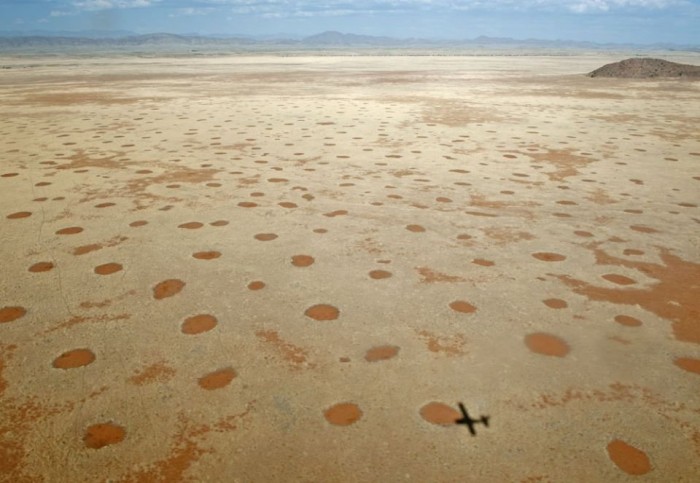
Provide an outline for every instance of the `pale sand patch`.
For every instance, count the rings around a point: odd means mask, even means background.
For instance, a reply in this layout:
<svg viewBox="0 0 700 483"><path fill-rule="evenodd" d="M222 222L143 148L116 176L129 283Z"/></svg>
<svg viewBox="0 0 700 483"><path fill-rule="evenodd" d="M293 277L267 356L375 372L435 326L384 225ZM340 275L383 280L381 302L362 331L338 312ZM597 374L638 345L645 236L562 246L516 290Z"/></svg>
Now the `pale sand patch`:
<svg viewBox="0 0 700 483"><path fill-rule="evenodd" d="M581 75L618 58L611 54L575 56L433 57L250 56L2 58L0 130L0 258L0 474L13 481L184 481L617 481L639 473L658 481L689 481L700 472L698 328L700 160L698 83L591 79ZM476 426L477 438L455 423L461 401L473 416L490 415L490 427ZM673 53L670 60L699 64L700 55Z"/></svg>

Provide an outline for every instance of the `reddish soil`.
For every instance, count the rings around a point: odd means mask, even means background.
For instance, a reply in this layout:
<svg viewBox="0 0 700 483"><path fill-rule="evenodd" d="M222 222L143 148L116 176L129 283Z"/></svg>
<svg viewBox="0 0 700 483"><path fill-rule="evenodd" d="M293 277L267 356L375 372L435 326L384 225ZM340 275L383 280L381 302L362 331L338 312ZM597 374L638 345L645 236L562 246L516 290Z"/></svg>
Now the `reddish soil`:
<svg viewBox="0 0 700 483"><path fill-rule="evenodd" d="M363 413L357 405L353 403L340 403L328 408L324 413L324 417L330 424L338 426L348 426L353 424L362 418Z"/></svg>
<svg viewBox="0 0 700 483"><path fill-rule="evenodd" d="M452 407L440 402L432 402L422 406L419 412L422 418L426 421L433 424L443 426L449 426L454 425L457 420L460 419L461 415L457 410Z"/></svg>
<svg viewBox="0 0 700 483"><path fill-rule="evenodd" d="M217 318L209 314L200 314L186 318L181 327L182 334L194 335L209 331L215 328L218 323Z"/></svg>
<svg viewBox="0 0 700 483"><path fill-rule="evenodd" d="M531 351L539 354L558 357L564 357L569 353L570 349L569 345L562 339L551 334L543 333L535 333L529 334L525 337L525 343Z"/></svg>
<svg viewBox="0 0 700 483"><path fill-rule="evenodd" d="M93 425L87 428L83 438L84 443L87 448L94 449L100 449L106 446L113 445L122 442L126 437L126 430L122 427L113 423L110 422Z"/></svg>
<svg viewBox="0 0 700 483"><path fill-rule="evenodd" d="M159 283L153 287L153 297L158 300L171 297L181 292L185 288L186 283L178 279L169 279Z"/></svg>
<svg viewBox="0 0 700 483"><path fill-rule="evenodd" d="M398 346L388 345L379 346L373 347L367 351L364 357L366 361L370 362L374 362L388 360L393 358L397 356L399 352L400 348Z"/></svg>
<svg viewBox="0 0 700 483"><path fill-rule="evenodd" d="M323 304L319 304L308 308L305 312L305 315L308 317L318 321L327 321L334 320L338 318L340 313L339 309L331 305Z"/></svg>
<svg viewBox="0 0 700 483"><path fill-rule="evenodd" d="M96 358L95 354L90 349L75 349L62 354L53 361L53 367L61 369L71 369L85 366L94 362Z"/></svg>
<svg viewBox="0 0 700 483"><path fill-rule="evenodd" d="M205 375L198 379L198 384L202 389L211 390L221 389L222 388L228 386L237 375L236 371L231 368L223 368Z"/></svg>
<svg viewBox="0 0 700 483"><path fill-rule="evenodd" d="M610 458L621 470L630 475L643 475L652 471L652 466L648 457L645 452L634 447L621 440L616 439L610 442L607 447L607 451Z"/></svg>

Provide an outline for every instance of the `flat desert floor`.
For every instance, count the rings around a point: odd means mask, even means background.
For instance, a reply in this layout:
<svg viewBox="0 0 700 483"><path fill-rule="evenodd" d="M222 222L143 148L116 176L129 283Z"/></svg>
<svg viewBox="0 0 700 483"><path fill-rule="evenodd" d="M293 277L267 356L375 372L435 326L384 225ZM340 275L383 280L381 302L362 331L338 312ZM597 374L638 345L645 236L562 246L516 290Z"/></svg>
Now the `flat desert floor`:
<svg viewBox="0 0 700 483"><path fill-rule="evenodd" d="M0 283L0 481L452 482L553 481L697 481L700 465L700 82L591 79L581 74L625 57L598 54L554 57L73 57L3 57L0 81L0 216L2 271ZM489 426L457 424L460 402L474 419L489 415ZM700 64L700 55L677 56L669 59Z"/></svg>

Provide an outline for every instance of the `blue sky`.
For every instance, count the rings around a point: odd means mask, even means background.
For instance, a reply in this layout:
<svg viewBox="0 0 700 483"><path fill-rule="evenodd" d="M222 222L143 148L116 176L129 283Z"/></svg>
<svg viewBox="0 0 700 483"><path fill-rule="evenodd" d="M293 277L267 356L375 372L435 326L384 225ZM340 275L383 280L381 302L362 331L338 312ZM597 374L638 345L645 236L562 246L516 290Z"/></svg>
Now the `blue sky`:
<svg viewBox="0 0 700 483"><path fill-rule="evenodd" d="M645 43L662 42L700 45L700 0L357 0L72 0L0 0L0 31L67 30L126 30L142 33L154 32L262 35L284 33L299 35L312 35L329 29L359 34L430 38L473 38L481 35L521 38L558 39Z"/></svg>

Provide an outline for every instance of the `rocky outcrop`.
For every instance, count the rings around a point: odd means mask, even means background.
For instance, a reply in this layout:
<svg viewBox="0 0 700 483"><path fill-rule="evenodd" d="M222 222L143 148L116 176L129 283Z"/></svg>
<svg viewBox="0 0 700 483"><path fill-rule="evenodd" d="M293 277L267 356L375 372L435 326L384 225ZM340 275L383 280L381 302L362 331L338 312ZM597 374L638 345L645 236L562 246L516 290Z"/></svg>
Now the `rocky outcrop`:
<svg viewBox="0 0 700 483"><path fill-rule="evenodd" d="M588 74L589 77L628 78L642 79L647 78L673 78L684 77L700 79L700 66L681 64L660 59L648 58L631 58L619 62L608 64Z"/></svg>

